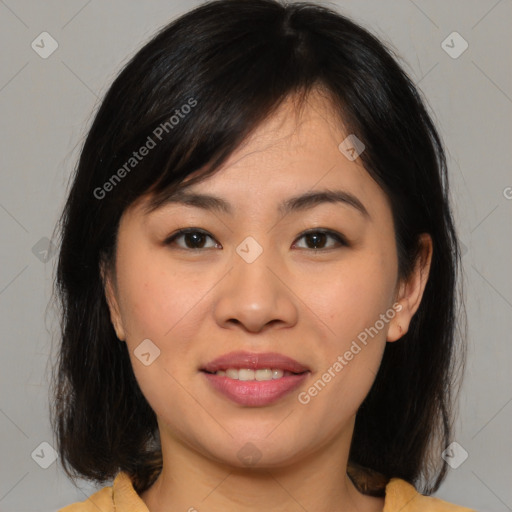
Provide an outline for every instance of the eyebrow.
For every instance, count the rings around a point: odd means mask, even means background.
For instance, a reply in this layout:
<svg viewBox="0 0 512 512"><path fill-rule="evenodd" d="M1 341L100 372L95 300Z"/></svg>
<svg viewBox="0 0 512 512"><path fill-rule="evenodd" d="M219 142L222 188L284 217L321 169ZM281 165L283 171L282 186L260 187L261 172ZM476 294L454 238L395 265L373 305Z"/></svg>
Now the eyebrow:
<svg viewBox="0 0 512 512"><path fill-rule="evenodd" d="M312 191L286 199L278 205L278 213L285 215L294 212L307 210L324 203L340 203L352 207L364 217L370 219L368 211L363 204L356 196L349 192L341 190L326 190ZM168 204L180 204L200 208L206 210L212 210L231 215L233 214L233 209L230 203L219 197L214 195L186 192L182 188L170 195L159 205L158 209Z"/></svg>

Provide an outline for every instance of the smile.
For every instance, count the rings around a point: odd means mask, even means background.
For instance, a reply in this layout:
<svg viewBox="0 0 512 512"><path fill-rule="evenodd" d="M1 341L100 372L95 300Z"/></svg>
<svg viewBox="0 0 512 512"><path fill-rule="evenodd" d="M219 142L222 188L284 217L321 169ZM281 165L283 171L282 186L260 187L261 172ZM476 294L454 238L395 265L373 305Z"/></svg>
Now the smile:
<svg viewBox="0 0 512 512"><path fill-rule="evenodd" d="M252 369L244 369L230 368L226 370L219 370L214 374L218 376L225 376L231 379L243 381L268 381L281 378L285 376L293 375L294 373L276 368L272 369L268 368L254 370Z"/></svg>
<svg viewBox="0 0 512 512"><path fill-rule="evenodd" d="M272 404L290 393L299 386L311 372L307 367L288 357L277 353L264 353L232 352L216 359L205 365L200 370L205 377L209 387L215 392L237 404L249 407L260 407Z"/></svg>

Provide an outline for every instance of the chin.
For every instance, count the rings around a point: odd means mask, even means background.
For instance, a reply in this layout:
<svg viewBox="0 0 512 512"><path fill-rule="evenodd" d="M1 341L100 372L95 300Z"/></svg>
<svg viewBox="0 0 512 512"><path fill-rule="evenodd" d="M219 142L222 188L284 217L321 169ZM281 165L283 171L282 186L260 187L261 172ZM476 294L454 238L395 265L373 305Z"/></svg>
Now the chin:
<svg viewBox="0 0 512 512"><path fill-rule="evenodd" d="M271 440L264 437L268 435L269 430L265 430L265 434L259 437L255 436L239 436L229 437L222 443L217 443L212 438L208 439L207 445L201 451L213 460L230 467L239 468L267 469L274 468L285 467L294 463L300 458L300 454L305 452L304 446L297 446L291 443L291 437L281 436Z"/></svg>

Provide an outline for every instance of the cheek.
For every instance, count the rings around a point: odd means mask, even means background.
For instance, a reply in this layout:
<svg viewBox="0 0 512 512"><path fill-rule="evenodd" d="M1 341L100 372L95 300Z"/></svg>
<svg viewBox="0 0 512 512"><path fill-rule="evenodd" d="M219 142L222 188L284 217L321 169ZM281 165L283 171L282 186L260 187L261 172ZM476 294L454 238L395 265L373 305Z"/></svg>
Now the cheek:
<svg viewBox="0 0 512 512"><path fill-rule="evenodd" d="M356 253L345 259L334 269L330 267L324 272L320 271L315 273L314 279L310 280L302 292L303 297L308 297L308 305L319 318L324 319L329 329L330 334L345 342L349 338L355 337L366 328L372 326L392 305L396 279L396 263L392 253L387 255L382 251L375 250Z"/></svg>
<svg viewBox="0 0 512 512"><path fill-rule="evenodd" d="M188 275L186 271L175 272L166 256L164 251L160 253L141 250L126 256L123 260L118 262L118 280L121 299L121 311L123 322L126 328L129 343L133 343L146 338L162 341L172 335L173 331L185 328L189 323L188 314L200 300L208 284L199 278L197 272Z"/></svg>
<svg viewBox="0 0 512 512"><path fill-rule="evenodd" d="M390 321L395 313L392 307L394 287L396 277L395 260L392 253L380 252L376 250L363 253L347 259L339 267L334 280L331 272L328 276L316 275L316 289L309 292L309 305L328 326L328 336L320 348L322 352L322 366L314 377L313 386L306 391L305 401L311 399L312 407L317 408L320 415L328 413L329 407L342 408L344 414L354 414L368 392L378 371L386 343L386 336Z"/></svg>
<svg viewBox="0 0 512 512"><path fill-rule="evenodd" d="M146 250L140 249L135 253L130 254L125 251L123 260L118 261L118 283L121 301L121 314L126 334L126 341L135 375L143 393L155 410L165 409L168 405L167 398L169 393L177 397L183 395L183 389L179 384L190 378L190 369L195 367L197 360L197 341L201 339L200 328L208 314L208 302L205 298L215 281L215 276L198 270L196 265L181 265L178 272L165 251ZM158 356L149 366L145 366L136 355L141 353L142 342L148 339L157 347L152 349ZM165 389L164 397L161 393Z"/></svg>
<svg viewBox="0 0 512 512"><path fill-rule="evenodd" d="M186 381L188 368L184 367L183 361L193 361L195 345L192 341L196 338L199 325L199 318L204 315L201 299L208 289L208 283L198 277L197 273L175 272L165 257L165 253L147 252L141 250L134 254L128 255L118 262L118 281L122 319L126 333L126 342L135 376L141 390L154 411L162 417L169 417L171 404L173 409L172 417L183 418L187 417L187 410L194 410L195 404L186 393L181 383ZM149 365L144 364L143 358L139 359L142 353L149 353ZM143 352L138 347L146 347ZM151 340L150 344L143 340Z"/></svg>

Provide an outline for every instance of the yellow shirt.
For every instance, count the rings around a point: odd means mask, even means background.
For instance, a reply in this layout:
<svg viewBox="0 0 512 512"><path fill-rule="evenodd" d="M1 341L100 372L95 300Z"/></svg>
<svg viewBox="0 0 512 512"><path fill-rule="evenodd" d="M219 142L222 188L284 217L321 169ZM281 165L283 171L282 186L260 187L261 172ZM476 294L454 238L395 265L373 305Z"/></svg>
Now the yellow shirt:
<svg viewBox="0 0 512 512"><path fill-rule="evenodd" d="M61 509L57 512L149 512L145 504L136 492L128 475L121 471L116 477L112 486L103 488L84 501L72 504ZM384 512L476 512L475 510L454 505L433 497L420 495L412 485L401 479L392 478L386 486Z"/></svg>

